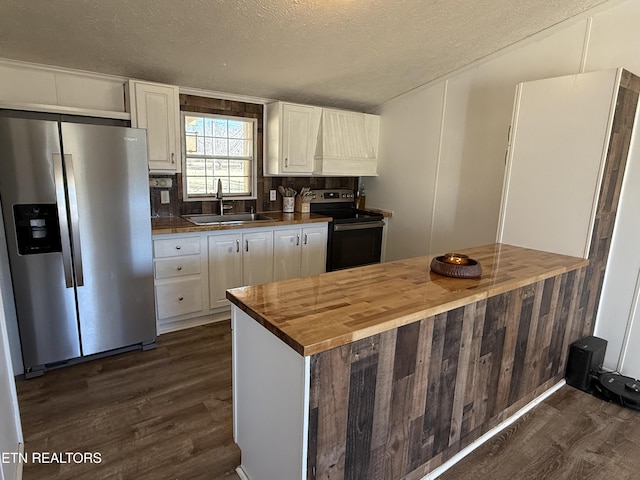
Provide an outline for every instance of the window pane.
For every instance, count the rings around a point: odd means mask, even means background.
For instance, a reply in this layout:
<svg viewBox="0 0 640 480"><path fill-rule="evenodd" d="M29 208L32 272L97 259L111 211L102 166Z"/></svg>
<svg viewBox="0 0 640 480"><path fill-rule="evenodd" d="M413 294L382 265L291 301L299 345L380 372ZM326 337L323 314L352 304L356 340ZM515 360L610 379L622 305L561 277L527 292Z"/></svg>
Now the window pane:
<svg viewBox="0 0 640 480"><path fill-rule="evenodd" d="M190 195L202 195L206 194L206 179L203 177L193 177L189 176L191 177L187 177L187 193Z"/></svg>
<svg viewBox="0 0 640 480"><path fill-rule="evenodd" d="M206 186L207 190L206 193L209 194L214 194L216 193L217 181L215 183L213 177L208 177L206 180Z"/></svg>
<svg viewBox="0 0 640 480"><path fill-rule="evenodd" d="M187 195L212 198L217 192L218 179L221 180L224 195L247 195L252 193L254 157L255 153L253 142L255 121L248 119L221 117L205 114L190 114L183 117L185 122L184 128L186 155L184 171Z"/></svg>
<svg viewBox="0 0 640 480"><path fill-rule="evenodd" d="M213 136L218 137L226 137L228 136L227 131L227 120L225 119L214 119L214 129Z"/></svg>
<svg viewBox="0 0 640 480"><path fill-rule="evenodd" d="M250 189L249 188L249 177L230 177L230 193L233 194L249 193Z"/></svg>
<svg viewBox="0 0 640 480"><path fill-rule="evenodd" d="M197 137L196 135L192 135L186 134L185 137L185 142L186 152L189 154L196 153L197 149Z"/></svg>
<svg viewBox="0 0 640 480"><path fill-rule="evenodd" d="M242 157L246 158L251 156L252 158L253 142L249 140L239 140L229 139L229 156L234 157Z"/></svg>
<svg viewBox="0 0 640 480"><path fill-rule="evenodd" d="M229 132L228 137L238 139L247 138L252 138L245 134L245 127L248 123L243 121L229 120L228 124Z"/></svg>
<svg viewBox="0 0 640 480"><path fill-rule="evenodd" d="M204 128L203 130L204 119L201 117L189 116L185 116L185 133L189 133L199 134L200 136L204 135Z"/></svg>
<svg viewBox="0 0 640 480"><path fill-rule="evenodd" d="M250 176L251 172L251 166L250 161L242 160L229 160L229 170L231 176Z"/></svg>
<svg viewBox="0 0 640 480"><path fill-rule="evenodd" d="M214 150L214 154L217 156L227 156L228 154L228 142L227 138L223 139L216 138L215 141Z"/></svg>
<svg viewBox="0 0 640 480"><path fill-rule="evenodd" d="M189 176L205 176L205 159L199 158L188 158L186 162L186 174Z"/></svg>
<svg viewBox="0 0 640 480"><path fill-rule="evenodd" d="M204 154L209 156L213 156L214 154L214 146L213 148L214 139L210 137L205 137L204 141L205 149Z"/></svg>
<svg viewBox="0 0 640 480"><path fill-rule="evenodd" d="M216 161L212 159L207 159L206 162L206 174L209 178L210 177L214 176L215 172L215 163Z"/></svg>
<svg viewBox="0 0 640 480"><path fill-rule="evenodd" d="M227 160L215 160L215 175L218 176L228 176L229 174L229 161Z"/></svg>
<svg viewBox="0 0 640 480"><path fill-rule="evenodd" d="M205 118L205 128L204 133L206 136L213 137L214 135L213 130L214 120L211 118Z"/></svg>

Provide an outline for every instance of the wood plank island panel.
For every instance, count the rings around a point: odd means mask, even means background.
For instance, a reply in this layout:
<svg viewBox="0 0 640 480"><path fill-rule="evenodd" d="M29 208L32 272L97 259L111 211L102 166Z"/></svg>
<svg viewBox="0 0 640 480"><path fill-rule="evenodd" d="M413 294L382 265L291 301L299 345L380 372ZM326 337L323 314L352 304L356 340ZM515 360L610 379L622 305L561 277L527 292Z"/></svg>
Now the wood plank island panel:
<svg viewBox="0 0 640 480"><path fill-rule="evenodd" d="M564 378L567 345L589 333L589 326L583 321L589 298L578 294L584 285L585 269L581 268L462 306L311 356L307 479L419 479Z"/></svg>
<svg viewBox="0 0 640 480"><path fill-rule="evenodd" d="M445 277L429 271L431 257L421 257L327 273L322 275L230 290L226 293L229 300L302 355L308 356L451 310L585 266L588 260L501 244L491 244L460 251L481 262L483 271L480 279L462 279Z"/></svg>

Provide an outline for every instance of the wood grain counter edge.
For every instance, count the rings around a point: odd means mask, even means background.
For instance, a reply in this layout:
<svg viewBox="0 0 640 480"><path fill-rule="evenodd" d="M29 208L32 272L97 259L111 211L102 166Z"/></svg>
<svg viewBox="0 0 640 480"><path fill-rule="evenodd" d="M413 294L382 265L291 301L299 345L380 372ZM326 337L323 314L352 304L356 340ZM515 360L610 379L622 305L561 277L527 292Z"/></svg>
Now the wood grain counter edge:
<svg viewBox="0 0 640 480"><path fill-rule="evenodd" d="M236 224L196 225L178 216L168 217L151 217L152 235L186 233L241 229L281 226L300 224L330 222L333 218L317 214L296 212L291 214L280 212L260 212L272 217L274 221L267 221L240 223Z"/></svg>

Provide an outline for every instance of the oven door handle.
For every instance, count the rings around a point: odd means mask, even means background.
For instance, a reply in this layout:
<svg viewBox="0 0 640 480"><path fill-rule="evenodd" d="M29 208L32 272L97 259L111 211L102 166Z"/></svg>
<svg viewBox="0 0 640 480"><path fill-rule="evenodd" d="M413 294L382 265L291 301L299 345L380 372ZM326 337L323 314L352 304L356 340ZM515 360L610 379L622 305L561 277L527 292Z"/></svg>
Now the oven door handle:
<svg viewBox="0 0 640 480"><path fill-rule="evenodd" d="M366 229L379 228L384 226L384 221L376 221L374 222L362 222L356 223L338 224L334 224L334 231L340 231L355 230Z"/></svg>

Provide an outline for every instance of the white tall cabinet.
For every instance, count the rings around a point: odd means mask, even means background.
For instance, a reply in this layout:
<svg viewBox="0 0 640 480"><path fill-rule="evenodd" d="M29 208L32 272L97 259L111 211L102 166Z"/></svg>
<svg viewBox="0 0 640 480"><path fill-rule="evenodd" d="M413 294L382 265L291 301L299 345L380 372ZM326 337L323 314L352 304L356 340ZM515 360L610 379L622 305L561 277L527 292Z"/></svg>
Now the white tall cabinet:
<svg viewBox="0 0 640 480"><path fill-rule="evenodd" d="M640 78L618 68L518 84L512 123L497 240L504 243L590 259L591 276L586 307L589 322L595 314L595 335L608 341L604 367L636 378L640 377L640 357L633 345L640 343L640 226L637 213L640 207L640 143L637 130Z"/></svg>
<svg viewBox="0 0 640 480"><path fill-rule="evenodd" d="M498 242L562 254L587 258L599 192L599 188L606 155L617 90L618 73L615 69L587 74L574 75L523 83L517 86L498 231Z"/></svg>

